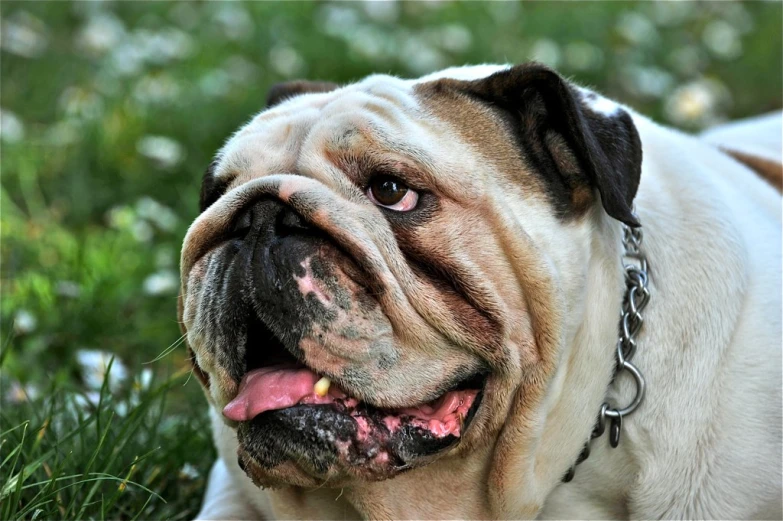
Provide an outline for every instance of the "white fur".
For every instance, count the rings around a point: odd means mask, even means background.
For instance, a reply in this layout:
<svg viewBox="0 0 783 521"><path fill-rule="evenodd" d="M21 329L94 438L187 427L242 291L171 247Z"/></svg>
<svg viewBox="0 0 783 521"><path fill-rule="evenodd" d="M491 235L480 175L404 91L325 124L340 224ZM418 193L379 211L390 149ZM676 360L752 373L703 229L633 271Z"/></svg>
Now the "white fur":
<svg viewBox="0 0 783 521"><path fill-rule="evenodd" d="M642 139L644 159L636 209L645 230L643 247L652 268L651 296L634 361L647 379L648 392L644 403L625 423L619 448L610 449L606 437L593 441L591 458L578 466L572 483L522 482L512 492L519 504L544 502L538 517L567 519L586 518L781 518L781 197L764 181L702 140L659 125L629 110ZM569 376L564 362L553 379L542 412L542 430L547 428L545 416L570 403L583 403L584 396L600 399L607 390L603 376L612 362L612 346L591 340L615 334L619 310L607 306L622 280L606 273L617 265L620 225L599 211L593 219L562 234L549 233L553 226L563 226L540 204L530 200L513 209L513 216L542 250L557 273L571 320L565 325L567 344L562 357L578 360ZM213 431L220 455L198 520L282 516L274 495L259 491L236 465L236 436L213 411ZM581 434L598 410L573 410L571 418L578 424L571 435L561 429L553 435L567 438L567 443L546 448L537 461L561 465L583 441ZM508 67L484 65L444 70L416 81L439 78L476 79ZM628 403L634 394L633 382L623 375L609 387L608 400L617 405ZM350 517L356 514L341 495L334 503L331 495L322 516ZM361 82L375 89L416 83L375 75ZM606 116L626 108L598 96L590 107ZM753 123L746 123L734 136L758 134ZM285 105L308 110L305 97ZM223 150L226 154L238 147L235 137ZM405 89L392 88L394 95L406 97ZM410 141L417 129L404 128ZM313 492L313 497L331 493L325 489ZM334 92L320 96L333 100Z"/></svg>
<svg viewBox="0 0 783 521"><path fill-rule="evenodd" d="M593 111L606 116L611 116L617 113L620 109L620 105L611 100L608 99L597 93L584 88L579 88L579 90L583 95L582 101Z"/></svg>
<svg viewBox="0 0 783 521"><path fill-rule="evenodd" d="M557 487L549 497L541 518L650 518L733 519L781 518L781 199L777 193L747 169L735 167L732 160L694 138L657 125L636 114L632 114L644 145L643 171L636 205L644 230L644 248L652 268L652 294L635 361L647 380L648 392L644 405L625 423L620 447L609 449L604 439L593 443L592 457L578 467L574 481ZM613 403L627 403L633 394L633 383L625 378L612 387L609 397Z"/></svg>
<svg viewBox="0 0 783 521"><path fill-rule="evenodd" d="M727 149L761 157L779 163L783 162L783 112L777 111L768 114L722 125L709 129L701 134L702 139L710 143Z"/></svg>

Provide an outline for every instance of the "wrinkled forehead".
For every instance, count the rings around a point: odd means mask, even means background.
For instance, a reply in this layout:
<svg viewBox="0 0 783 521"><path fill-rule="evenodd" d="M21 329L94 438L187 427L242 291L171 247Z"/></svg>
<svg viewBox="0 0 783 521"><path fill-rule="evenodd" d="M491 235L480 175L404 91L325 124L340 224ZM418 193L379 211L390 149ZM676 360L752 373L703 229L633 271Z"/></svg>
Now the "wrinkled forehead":
<svg viewBox="0 0 783 521"><path fill-rule="evenodd" d="M383 154L397 155L425 163L429 162L426 146L430 139L426 131L426 119L416 98L412 82L388 76L371 76L359 83L350 85L331 92L300 95L262 112L237 132L221 150L214 175L227 181L239 182L274 173L293 173L316 176L324 171L326 161L336 168L349 159L356 161L394 161Z"/></svg>

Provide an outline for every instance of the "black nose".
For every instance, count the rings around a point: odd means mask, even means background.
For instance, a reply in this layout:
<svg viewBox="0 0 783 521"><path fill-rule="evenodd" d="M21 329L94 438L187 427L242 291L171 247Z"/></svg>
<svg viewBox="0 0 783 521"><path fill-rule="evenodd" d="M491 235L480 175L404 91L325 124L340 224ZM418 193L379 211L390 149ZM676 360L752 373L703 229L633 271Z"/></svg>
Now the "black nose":
<svg viewBox="0 0 783 521"><path fill-rule="evenodd" d="M316 295L302 290L298 281L310 270L313 276L327 277L329 273L321 259L323 247L329 238L294 209L276 199L268 198L250 204L238 213L234 225L233 240L226 241L226 247L216 252L214 292L209 294L211 308L208 314L217 318L213 328L225 340L220 345L230 355L222 363L227 364L233 378L238 382L248 369L264 365L291 364L297 361L299 342L310 329L315 316L321 318L326 313Z"/></svg>
<svg viewBox="0 0 783 521"><path fill-rule="evenodd" d="M310 225L297 213L289 207L285 207L278 216L276 222L276 231L278 236L285 236L298 231L306 231L311 229Z"/></svg>
<svg viewBox="0 0 783 521"><path fill-rule="evenodd" d="M311 229L307 222L294 210L276 199L265 199L254 203L241 212L234 223L232 235L237 238L245 238L251 236L259 236L268 240L274 237L285 237L298 232L303 232Z"/></svg>

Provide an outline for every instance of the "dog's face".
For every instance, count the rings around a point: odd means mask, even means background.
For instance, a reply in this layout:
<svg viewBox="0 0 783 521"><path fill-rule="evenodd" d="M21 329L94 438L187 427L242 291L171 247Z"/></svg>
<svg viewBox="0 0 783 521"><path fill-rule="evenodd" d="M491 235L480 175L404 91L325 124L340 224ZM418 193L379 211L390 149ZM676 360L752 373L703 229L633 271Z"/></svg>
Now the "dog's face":
<svg viewBox="0 0 783 521"><path fill-rule="evenodd" d="M512 417L523 417L541 404L568 327L562 295L579 292L585 275L577 268L589 241L589 216L603 209L612 217L635 225L630 207L639 180L640 144L629 115L609 102L570 85L550 70L534 64L504 69L480 79L427 78L414 82L378 75L342 89L325 84L295 83L274 90L270 105L230 139L206 173L202 190L202 211L185 238L182 257L181 317L194 363L209 398L238 432L240 464L258 485L338 486L392 477L402 471L456 455L464 457L493 445Z"/></svg>

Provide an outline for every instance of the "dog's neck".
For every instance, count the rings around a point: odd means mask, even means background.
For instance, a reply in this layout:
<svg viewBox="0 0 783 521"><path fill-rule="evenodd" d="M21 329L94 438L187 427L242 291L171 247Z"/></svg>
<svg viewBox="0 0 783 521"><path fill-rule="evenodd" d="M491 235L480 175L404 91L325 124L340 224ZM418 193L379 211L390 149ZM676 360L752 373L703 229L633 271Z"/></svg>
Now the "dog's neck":
<svg viewBox="0 0 783 521"><path fill-rule="evenodd" d="M506 500L506 513L532 512L541 508L550 492L559 485L562 477L578 458L595 425L597 415L609 392L616 363L617 323L624 290L622 231L621 224L600 212L596 212L590 225L595 228L586 246L587 254L580 269L572 267L570 273L578 273L584 284L571 286L571 292L563 295L564 309L564 326L561 352L557 368L549 384L545 400L537 412L540 429L535 436L537 442L528 461L520 462L520 468L528 470L519 475L520 484ZM590 464L598 464L604 457L604 449L595 450ZM595 445L608 445L607 439L596 440Z"/></svg>
<svg viewBox="0 0 783 521"><path fill-rule="evenodd" d="M634 380L636 386L634 398L626 404L622 405L603 403L597 416L596 423L590 437L575 463L563 478L564 483L570 482L575 475L576 467L590 456L591 443L593 439L601 437L608 430L610 446L615 449L619 444L624 419L631 415L643 401L646 389L646 383L641 372L632 361L637 349L637 336L641 331L643 324L642 312L649 302L650 297L649 284L649 264L642 248L643 233L641 227L633 228L623 224L623 265L625 288L619 325L619 337L615 352L616 370L613 380L622 374L630 375Z"/></svg>

